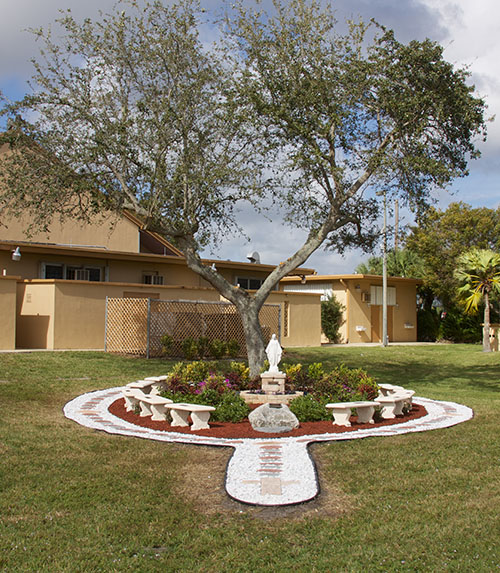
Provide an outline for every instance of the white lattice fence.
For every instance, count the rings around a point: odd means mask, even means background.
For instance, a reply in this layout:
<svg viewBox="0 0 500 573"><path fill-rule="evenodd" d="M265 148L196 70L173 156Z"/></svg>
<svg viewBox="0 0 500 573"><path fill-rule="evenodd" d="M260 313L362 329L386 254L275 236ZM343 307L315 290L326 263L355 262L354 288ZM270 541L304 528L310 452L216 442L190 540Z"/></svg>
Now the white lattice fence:
<svg viewBox="0 0 500 573"><path fill-rule="evenodd" d="M166 301L153 299L119 298L108 298L106 316L106 351L149 356L161 356L163 352L161 341L163 335L168 334L172 340L171 355L182 356L182 342L188 338L198 339L203 336L210 341L218 339L227 342L234 340L238 342L241 356L246 356L246 344L241 319L234 304L219 302L175 301ZM273 333L280 334L280 306L270 304L262 307L259 317L266 345Z"/></svg>

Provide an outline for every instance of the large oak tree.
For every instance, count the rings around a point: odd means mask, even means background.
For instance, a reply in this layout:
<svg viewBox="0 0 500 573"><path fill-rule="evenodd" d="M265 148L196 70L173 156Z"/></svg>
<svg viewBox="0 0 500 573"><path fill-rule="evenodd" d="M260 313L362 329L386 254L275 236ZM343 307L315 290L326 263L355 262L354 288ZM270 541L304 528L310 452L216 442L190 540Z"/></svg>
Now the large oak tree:
<svg viewBox="0 0 500 573"><path fill-rule="evenodd" d="M30 210L41 227L53 212L86 218L103 209L132 209L153 229L165 235L183 250L188 265L236 305L242 317L252 373L257 373L265 352L257 314L277 282L304 262L321 245L342 251L351 245L369 245L377 212L376 190L398 194L413 208L424 209L432 187L444 187L455 177L467 175L467 161L478 156L474 139L484 135L484 103L467 83L468 73L443 60L442 48L432 41L399 43L392 32L375 25L353 24L341 34L332 13L315 2L296 0L282 4L277 0L269 14L247 6L247 1L230 7L219 49L207 47L199 39L200 10L188 1L169 7L160 2L119 4L117 10L94 22L77 23L68 12L59 20L65 34L56 38L48 31L37 31L43 47L35 63L32 94L3 108L13 121L5 137L16 152L2 165L3 181L0 209L15 213ZM307 231L303 244L273 270L256 293L238 289L201 261L200 252L211 240L238 229L236 210L243 201L256 207L269 193L284 209L287 224Z"/></svg>

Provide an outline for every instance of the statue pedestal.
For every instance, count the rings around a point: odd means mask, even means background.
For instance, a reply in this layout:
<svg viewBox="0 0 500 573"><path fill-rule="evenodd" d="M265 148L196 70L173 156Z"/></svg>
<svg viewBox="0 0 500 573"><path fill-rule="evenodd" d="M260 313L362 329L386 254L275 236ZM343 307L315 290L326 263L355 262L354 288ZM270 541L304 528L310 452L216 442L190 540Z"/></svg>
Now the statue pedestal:
<svg viewBox="0 0 500 573"><path fill-rule="evenodd" d="M262 390L266 393L285 393L285 382L286 374L281 372L265 372L261 374L261 378Z"/></svg>

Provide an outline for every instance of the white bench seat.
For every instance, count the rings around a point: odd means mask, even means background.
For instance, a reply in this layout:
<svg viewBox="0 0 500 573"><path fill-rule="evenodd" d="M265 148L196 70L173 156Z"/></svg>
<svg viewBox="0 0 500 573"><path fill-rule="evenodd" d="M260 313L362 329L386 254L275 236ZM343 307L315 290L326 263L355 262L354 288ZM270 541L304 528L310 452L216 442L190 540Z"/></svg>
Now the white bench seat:
<svg viewBox="0 0 500 573"><path fill-rule="evenodd" d="M385 384L381 383L383 384L378 384L379 390L378 398L379 397L388 396L392 394L400 393L405 391L405 389L401 386L394 385L390 384Z"/></svg>
<svg viewBox="0 0 500 573"><path fill-rule="evenodd" d="M148 394L150 395L145 395L140 399L141 405L141 416L142 414L142 404L144 404L144 411L147 412L149 411L151 416L152 416L152 420L159 421L166 421L167 411L167 407L174 402L169 399L154 395Z"/></svg>
<svg viewBox="0 0 500 573"><path fill-rule="evenodd" d="M189 426L188 418L191 414L192 423L191 430L209 429L210 427L208 423L212 411L214 411L216 407L198 404L178 403L166 404L166 406L170 411L172 419L171 426L176 426L185 427Z"/></svg>
<svg viewBox="0 0 500 573"><path fill-rule="evenodd" d="M164 386L164 381L168 378L165 376L161 376L157 377L150 377L127 384L128 389L129 388L142 390L146 394L158 395Z"/></svg>
<svg viewBox="0 0 500 573"><path fill-rule="evenodd" d="M378 397L376 401L382 406L381 415L383 419L392 419L399 415L403 415L403 408L406 403L411 407L413 396L415 392L412 390L403 390L402 391L384 396Z"/></svg>
<svg viewBox="0 0 500 573"><path fill-rule="evenodd" d="M332 410L334 424L350 427L351 425L349 420L352 408L356 410L359 423L374 423L373 416L375 409L378 404L377 402L369 401L359 401L355 402L346 402L326 404L326 408Z"/></svg>
<svg viewBox="0 0 500 573"><path fill-rule="evenodd" d="M125 407L126 411L130 412L135 410L135 408L139 405L139 401L142 396L146 395L140 390L127 387L122 389L122 393L125 401Z"/></svg>
<svg viewBox="0 0 500 573"><path fill-rule="evenodd" d="M157 395L166 387L165 382L168 378L168 376L165 375L161 376L156 376L148 377L144 378L144 381L151 383L151 394Z"/></svg>

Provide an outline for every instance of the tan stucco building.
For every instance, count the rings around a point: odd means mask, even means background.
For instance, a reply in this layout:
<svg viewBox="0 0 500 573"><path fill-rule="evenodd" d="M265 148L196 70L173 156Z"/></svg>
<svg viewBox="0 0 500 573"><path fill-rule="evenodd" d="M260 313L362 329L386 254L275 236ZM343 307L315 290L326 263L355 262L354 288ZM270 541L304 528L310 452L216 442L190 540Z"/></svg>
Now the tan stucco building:
<svg viewBox="0 0 500 573"><path fill-rule="evenodd" d="M50 234L38 233L28 237L25 231L29 224L26 220L3 221L0 230L0 303L4 327L0 332L0 349L31 348L64 349L100 349L104 348L106 297L145 298L170 300L221 301L220 294L198 275L189 269L181 252L160 236L145 229L136 217L126 213L120 217L113 216L93 224L82 225L75 222L55 223ZM320 295L306 293L289 293L276 289L267 301L281 307L280 335L282 346L312 346L321 344ZM250 290L258 287L275 266L246 262L207 260L206 265L215 264L218 270L230 283ZM313 270L301 268L300 273L312 274Z"/></svg>
<svg viewBox="0 0 500 573"><path fill-rule="evenodd" d="M318 294L323 298L334 295L344 307L344 321L340 330L341 340L346 343L382 342L382 276L352 274L350 275L306 275L286 278L281 281L281 288L286 292ZM387 334L390 342L413 342L417 340L417 323L416 288L421 280L398 277L389 277L387 284Z"/></svg>

